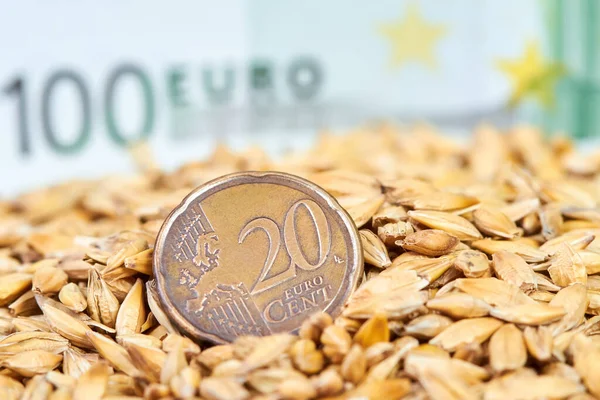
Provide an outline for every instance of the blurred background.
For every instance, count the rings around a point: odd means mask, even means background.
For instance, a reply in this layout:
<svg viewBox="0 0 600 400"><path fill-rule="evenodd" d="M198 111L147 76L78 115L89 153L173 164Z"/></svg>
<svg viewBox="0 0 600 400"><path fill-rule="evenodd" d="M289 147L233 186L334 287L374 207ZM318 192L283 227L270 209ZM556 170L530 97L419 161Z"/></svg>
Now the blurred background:
<svg viewBox="0 0 600 400"><path fill-rule="evenodd" d="M219 140L236 149L258 144L274 156L292 148L307 148L321 130L342 131L382 120L402 125L426 120L448 134L464 138L474 126L485 120L504 128L524 121L543 127L549 134L566 133L585 145L594 142L600 122L599 2L595 0L382 0L375 2L331 0L222 0L217 2L200 0L109 0L101 2L76 2L69 0L25 0L3 3L0 10L0 198L66 179L100 176L134 169L126 146L141 139L149 142L160 165L169 168L208 156Z"/></svg>

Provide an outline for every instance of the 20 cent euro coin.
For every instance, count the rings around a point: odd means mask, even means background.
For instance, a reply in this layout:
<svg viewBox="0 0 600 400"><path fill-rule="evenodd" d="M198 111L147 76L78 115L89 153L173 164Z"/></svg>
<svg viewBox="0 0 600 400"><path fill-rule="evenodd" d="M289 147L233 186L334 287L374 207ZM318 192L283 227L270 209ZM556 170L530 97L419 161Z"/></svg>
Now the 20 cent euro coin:
<svg viewBox="0 0 600 400"><path fill-rule="evenodd" d="M333 197L320 187L304 179L288 174L272 172L246 172L221 177L193 190L168 217L158 235L154 253L153 267L160 301L171 319L184 331L197 339L204 339L219 343L229 342L242 335L262 335L296 331L305 318L318 311L324 311L334 316L338 315L344 303L353 291L362 273L363 263L359 237L353 221Z"/></svg>

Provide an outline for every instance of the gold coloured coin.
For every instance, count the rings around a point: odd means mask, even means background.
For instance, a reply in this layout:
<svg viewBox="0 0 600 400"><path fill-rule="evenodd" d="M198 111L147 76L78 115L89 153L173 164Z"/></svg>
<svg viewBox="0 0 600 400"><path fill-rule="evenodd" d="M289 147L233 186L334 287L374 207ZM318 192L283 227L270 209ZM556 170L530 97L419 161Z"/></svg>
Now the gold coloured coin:
<svg viewBox="0 0 600 400"><path fill-rule="evenodd" d="M153 265L159 297L167 313L179 327L193 337L220 343L229 342L242 335L262 335L296 331L306 317L318 311L324 311L334 316L338 315L344 303L355 288L362 273L363 263L359 237L353 221L332 196L316 185L306 180L289 174L274 172L244 172L218 178L194 190L171 213L162 227L155 246Z"/></svg>

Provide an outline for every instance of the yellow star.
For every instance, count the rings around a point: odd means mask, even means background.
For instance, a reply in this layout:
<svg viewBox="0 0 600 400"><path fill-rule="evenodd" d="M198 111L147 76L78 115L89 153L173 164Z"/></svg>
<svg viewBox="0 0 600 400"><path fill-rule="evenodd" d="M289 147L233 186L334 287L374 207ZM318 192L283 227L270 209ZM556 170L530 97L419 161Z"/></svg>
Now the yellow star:
<svg viewBox="0 0 600 400"><path fill-rule="evenodd" d="M529 43L521 59L513 61L507 60L502 60L498 62L499 69L507 74L513 85L513 91L509 100L509 105L514 106L519 104L528 97L532 97L545 107L550 107L554 105L554 87L556 83L561 77L565 75L565 69L562 65L555 63L550 63L543 60L538 47L536 43Z"/></svg>
<svg viewBox="0 0 600 400"><path fill-rule="evenodd" d="M410 4L407 9L405 16L400 20L392 23L384 24L379 29L380 33L390 40L392 47L392 53L391 66L396 68L407 62L413 61L422 63L432 68L436 67L436 58L434 54L434 47L437 41L443 37L446 32L446 28L442 26L429 24L423 18L419 9L416 4Z"/></svg>

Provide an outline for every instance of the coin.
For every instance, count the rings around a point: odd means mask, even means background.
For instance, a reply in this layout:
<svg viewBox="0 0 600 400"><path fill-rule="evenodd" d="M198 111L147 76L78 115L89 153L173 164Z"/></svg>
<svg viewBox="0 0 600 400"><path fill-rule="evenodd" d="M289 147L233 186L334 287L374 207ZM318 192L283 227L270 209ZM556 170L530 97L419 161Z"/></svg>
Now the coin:
<svg viewBox="0 0 600 400"><path fill-rule="evenodd" d="M335 316L339 314L344 303L356 287L363 268L362 252L357 230L351 218L332 196L316 185L300 177L278 172L245 172L224 176L195 189L167 217L158 235L154 253L153 265L158 294L166 312L183 331L199 340L205 339L217 343L230 342L242 335L262 335L297 331L304 319L320 310Z"/></svg>

